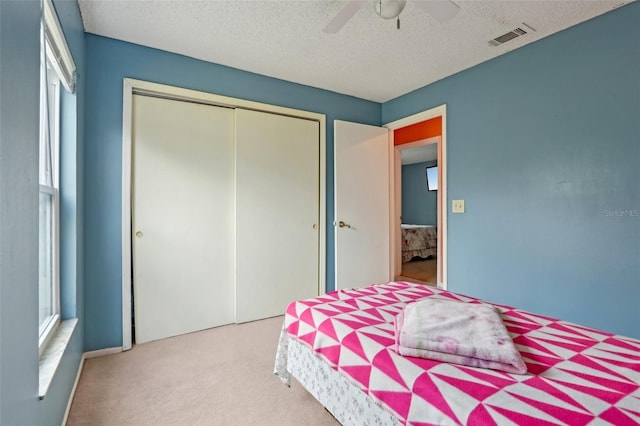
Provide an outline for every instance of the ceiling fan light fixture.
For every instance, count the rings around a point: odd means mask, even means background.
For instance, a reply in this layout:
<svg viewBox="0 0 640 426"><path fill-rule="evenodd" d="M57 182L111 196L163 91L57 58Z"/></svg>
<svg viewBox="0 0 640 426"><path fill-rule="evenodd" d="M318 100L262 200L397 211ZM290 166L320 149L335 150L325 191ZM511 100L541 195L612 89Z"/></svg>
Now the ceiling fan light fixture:
<svg viewBox="0 0 640 426"><path fill-rule="evenodd" d="M377 14L381 17L385 19L393 19L399 16L406 4L406 0L375 0L375 9Z"/></svg>

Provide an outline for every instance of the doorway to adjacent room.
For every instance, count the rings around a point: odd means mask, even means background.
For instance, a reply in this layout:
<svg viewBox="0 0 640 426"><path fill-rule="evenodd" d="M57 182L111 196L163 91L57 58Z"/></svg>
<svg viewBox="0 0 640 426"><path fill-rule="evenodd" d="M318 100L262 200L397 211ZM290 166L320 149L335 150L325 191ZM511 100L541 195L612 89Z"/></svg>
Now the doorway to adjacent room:
<svg viewBox="0 0 640 426"><path fill-rule="evenodd" d="M392 270L394 279L411 281L447 289L447 242L446 191L447 187L446 172L446 104L396 121L386 125L392 132L391 142L392 158L391 188L392 196L391 218ZM420 200L407 197L422 197Z"/></svg>

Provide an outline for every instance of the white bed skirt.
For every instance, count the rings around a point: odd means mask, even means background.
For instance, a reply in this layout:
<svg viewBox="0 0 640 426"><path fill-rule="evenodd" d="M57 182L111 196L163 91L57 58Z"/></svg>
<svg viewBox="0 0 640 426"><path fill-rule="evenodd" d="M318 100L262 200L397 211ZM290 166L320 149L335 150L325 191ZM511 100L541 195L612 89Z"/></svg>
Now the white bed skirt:
<svg viewBox="0 0 640 426"><path fill-rule="evenodd" d="M313 396L344 426L397 425L401 424L395 416L373 401L368 395L321 359L313 354L311 348L289 337L284 328L281 333L277 351L274 372L286 385L290 386L291 376L299 381L306 390Z"/></svg>

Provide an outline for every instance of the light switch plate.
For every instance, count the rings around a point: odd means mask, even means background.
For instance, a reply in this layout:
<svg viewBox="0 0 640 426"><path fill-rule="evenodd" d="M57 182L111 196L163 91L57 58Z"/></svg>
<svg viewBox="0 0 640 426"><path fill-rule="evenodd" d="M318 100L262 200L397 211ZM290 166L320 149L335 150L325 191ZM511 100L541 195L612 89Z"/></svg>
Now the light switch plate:
<svg viewBox="0 0 640 426"><path fill-rule="evenodd" d="M452 212L455 213L464 213L465 211L464 200L452 200Z"/></svg>

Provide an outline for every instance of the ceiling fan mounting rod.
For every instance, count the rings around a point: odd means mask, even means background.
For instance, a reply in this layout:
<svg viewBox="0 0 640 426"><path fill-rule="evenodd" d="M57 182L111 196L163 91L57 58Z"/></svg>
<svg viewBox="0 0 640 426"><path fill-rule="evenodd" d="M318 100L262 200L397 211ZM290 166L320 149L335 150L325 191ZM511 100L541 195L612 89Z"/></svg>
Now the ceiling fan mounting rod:
<svg viewBox="0 0 640 426"><path fill-rule="evenodd" d="M393 19L398 17L403 10L406 4L406 0L377 0L375 4L375 9L377 14L381 17L385 19Z"/></svg>

